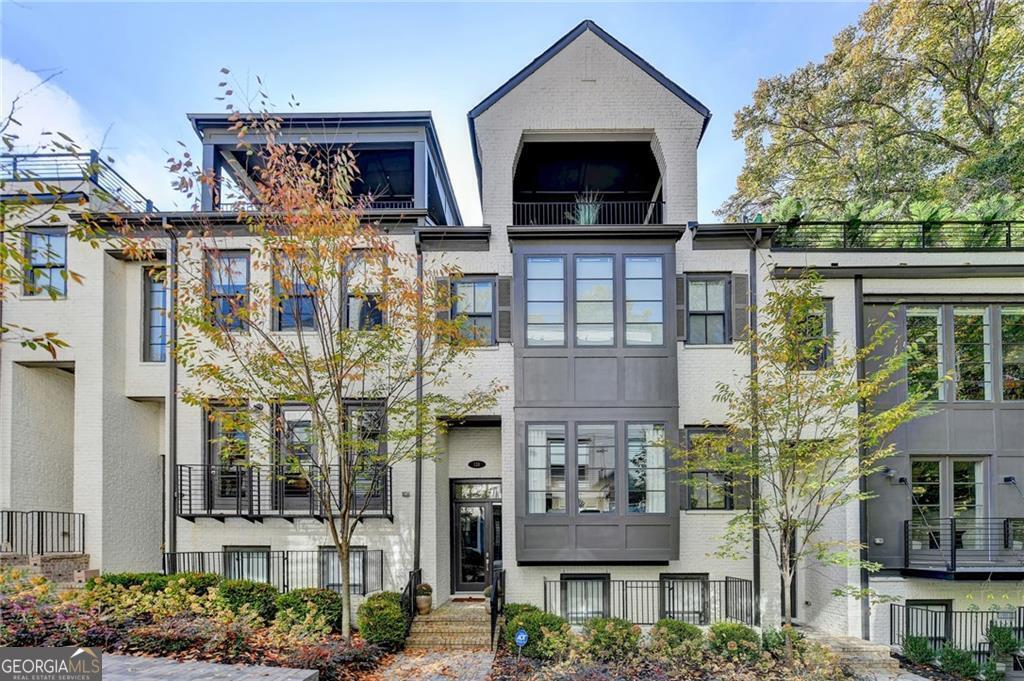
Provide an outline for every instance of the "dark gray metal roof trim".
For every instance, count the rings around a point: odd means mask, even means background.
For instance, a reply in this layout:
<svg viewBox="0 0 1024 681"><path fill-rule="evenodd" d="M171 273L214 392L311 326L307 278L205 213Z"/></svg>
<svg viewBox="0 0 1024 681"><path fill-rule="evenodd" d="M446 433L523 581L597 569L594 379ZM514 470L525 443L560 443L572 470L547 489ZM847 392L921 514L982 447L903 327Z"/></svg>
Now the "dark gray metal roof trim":
<svg viewBox="0 0 1024 681"><path fill-rule="evenodd" d="M884 266L794 267L776 266L771 273L774 279L797 279L806 271L813 271L825 279L841 279L859 276L867 278L905 279L966 278L986 278L1024 276L1024 265L1000 264L991 265L914 265Z"/></svg>
<svg viewBox="0 0 1024 681"><path fill-rule="evenodd" d="M477 172L478 182L482 189L481 167L475 133L475 118L484 112L586 31L590 31L603 40L611 47L700 114L704 119L698 140L699 144L712 116L710 109L681 87L590 19L585 19L550 47L469 111L468 116L472 151Z"/></svg>

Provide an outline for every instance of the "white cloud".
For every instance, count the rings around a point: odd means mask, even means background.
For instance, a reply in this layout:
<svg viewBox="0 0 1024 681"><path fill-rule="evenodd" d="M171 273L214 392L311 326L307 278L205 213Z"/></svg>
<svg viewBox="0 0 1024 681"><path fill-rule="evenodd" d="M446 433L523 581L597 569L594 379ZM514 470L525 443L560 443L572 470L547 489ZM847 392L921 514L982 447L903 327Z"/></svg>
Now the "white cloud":
<svg viewBox="0 0 1024 681"><path fill-rule="evenodd" d="M102 142L102 131L90 122L77 102L56 83L56 79L45 82L43 77L6 58L0 58L0 104L5 117L10 112L12 103L17 99L14 117L22 125L11 128L18 137L16 151L31 152L49 144L58 131L68 136L84 150L97 146Z"/></svg>

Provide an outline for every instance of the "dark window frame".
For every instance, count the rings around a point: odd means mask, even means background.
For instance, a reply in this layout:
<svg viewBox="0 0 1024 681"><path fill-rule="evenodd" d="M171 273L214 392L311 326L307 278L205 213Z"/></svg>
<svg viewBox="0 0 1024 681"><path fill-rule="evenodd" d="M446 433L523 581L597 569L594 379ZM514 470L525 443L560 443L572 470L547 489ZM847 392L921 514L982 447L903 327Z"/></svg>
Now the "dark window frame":
<svg viewBox="0 0 1024 681"><path fill-rule="evenodd" d="M666 284L666 253L629 252L622 254L621 278L622 298L622 311L623 347L636 348L660 348L667 347L666 319L666 305L668 298ZM630 279L627 274L627 261L633 258L657 258L660 263L661 274L659 280L661 284L661 300L657 301L644 299L630 300L628 293L628 283ZM649 303L661 303L661 322L629 322L628 307L630 302ZM641 325L644 324L659 324L661 328L661 343L630 343L628 331L631 325ZM636 279L647 281L653 280L651 278L641 277Z"/></svg>
<svg viewBox="0 0 1024 681"><path fill-rule="evenodd" d="M228 557L239 554L261 554L265 555L266 578L264 583L272 583L271 557L272 553L271 545L223 545L222 548L224 577L228 579L242 579L256 581L252 576L243 569L235 573L236 567L232 567ZM253 564L247 561L245 567L249 567Z"/></svg>
<svg viewBox="0 0 1024 681"><path fill-rule="evenodd" d="M456 289L458 285L470 283L474 284L474 297L476 284L485 283L490 284L491 290L491 313L465 312L467 320L489 318L491 321L489 338L480 340L475 333L472 337L477 340L477 347L489 347L497 345L497 275L465 275L460 278L450 282L452 299L452 304L450 313L453 320L461 313L457 310ZM466 326L460 329L465 337L470 338L465 335ZM473 328L479 328L474 325L469 325Z"/></svg>
<svg viewBox="0 0 1024 681"><path fill-rule="evenodd" d="M1007 347L1016 345L1020 346L1018 351L1022 359L1019 364L1024 365L1024 344L1024 340L1008 342L1006 335L1006 317L1011 315L1010 310L1021 310L1021 313L1011 313L1015 315L1024 313L1024 303L1018 304L1003 303L997 306L998 314L994 316L998 319L999 339L998 347L999 359L999 384L998 391L993 390L1003 402L1017 402L1024 401L1024 375L1020 378L1019 396L1014 396L1007 390L1015 390L1007 386L1009 374L1008 367L1017 366L1018 362L1007 363ZM1020 370L1024 374L1024 366Z"/></svg>
<svg viewBox="0 0 1024 681"><path fill-rule="evenodd" d="M618 335L618 323L616 309L616 292L619 287L619 280L623 282L621 286L624 294L624 258L621 263L622 271L620 276L619 267L619 258L613 253L572 253L572 257L573 323L573 346L581 348L602 348L617 347ZM611 280L612 292L610 301L580 301L578 297L578 284L580 280L579 273L579 258L600 258L610 260L612 269ZM581 343L579 337L580 326L579 315L579 306L581 302L585 303L606 303L611 305L612 319L610 323L612 330L611 343ZM605 326L608 324L596 323L584 323L583 326ZM603 279L588 278L583 281L603 281ZM625 328L625 320L623 316L623 331Z"/></svg>
<svg viewBox="0 0 1024 681"><path fill-rule="evenodd" d="M732 273L685 273L684 301L686 314L685 322L686 326L685 345L700 347L732 346ZM724 282L723 303L722 311L694 311L690 303L690 288L691 282L720 282ZM691 317L698 316L704 318L721 315L723 322L723 339L721 343L714 343L706 341L706 323L705 326L705 342L695 342L692 338L692 330Z"/></svg>
<svg viewBox="0 0 1024 681"><path fill-rule="evenodd" d="M342 328L351 331L368 331L385 325L389 322L384 311L379 308L378 302L382 295L381 291L366 291L363 296L358 296L350 292L350 283L354 276L355 268L363 266L362 253L368 249L354 249L350 254L351 261L347 261L344 265L345 269L342 274L342 293L340 303L342 307L341 314ZM357 321L357 325L353 328L351 317L350 302L354 299L363 300L370 308L370 314L379 314L379 321L365 325Z"/></svg>
<svg viewBox="0 0 1024 681"><path fill-rule="evenodd" d="M625 470L625 496L624 515L636 517L644 517L666 515L671 512L678 512L677 509L670 509L670 492L672 480L672 468L670 464L667 442L668 434L668 423L660 420L626 420L623 425L624 431L624 447L623 455ZM631 426L646 426L661 427L665 444L662 444L664 463L658 470L664 471L664 489L651 491L661 491L664 495L664 510L660 512L654 511L634 511L630 509L630 454L629 450L630 444L629 432ZM645 470L652 470L648 466Z"/></svg>
<svg viewBox="0 0 1024 681"><path fill-rule="evenodd" d="M27 297L50 297L51 293L55 293L57 299L63 299L67 297L68 278L68 230L64 227L35 226L24 228L23 244L25 261L23 295ZM45 260L34 266L32 236L46 237L47 249L42 254ZM63 261L49 259L55 253L50 245L52 239L58 235L63 241ZM49 287L38 287L35 282L39 273L44 270L51 272ZM63 272L63 276L58 276L56 280L60 287L54 286L53 272Z"/></svg>
<svg viewBox="0 0 1024 681"><path fill-rule="evenodd" d="M523 304L525 313L523 316L524 342L527 347L536 348L569 348L568 319L568 297L566 293L566 285L568 278L568 271L569 254L557 254L530 253L524 256L523 265L524 273L523 277L524 287L524 293ZM531 301L529 295L529 265L531 259L556 258L562 263L562 297L561 301L562 307L562 342L558 344L530 343L529 333L531 324L529 320L530 314L530 303L554 303L559 301ZM539 281L557 281L554 279L535 279ZM555 326L555 324L536 324L540 326Z"/></svg>
<svg viewBox="0 0 1024 681"><path fill-rule="evenodd" d="M735 498L736 494L736 480L729 474L718 471L702 469L687 472L686 491L682 505L683 510L700 512L707 511L726 511L745 510L736 508ZM688 482L696 474L708 475L713 474L721 475L725 481L722 507L695 507L693 498L694 486ZM696 436L705 435L726 434L728 429L724 426L697 426L693 427L687 426L685 430L686 444L687 449L692 448L692 438Z"/></svg>
<svg viewBox="0 0 1024 681"><path fill-rule="evenodd" d="M376 432L378 439L378 453L383 455L384 461L370 462L371 472L367 475L362 475L356 468L361 465L367 465L365 461L361 464L358 459L352 462L354 471L352 493L353 512L357 512L360 507L367 515L386 509L388 491L388 477L387 470L389 466L386 460L388 423L387 425L386 401L374 399L353 399L344 401L345 428L352 428L351 415L358 410L375 409L380 410L379 428ZM359 498L360 484L367 484L372 491L368 496L379 501L380 507L373 501L365 502L365 497ZM350 452L346 455L352 457L354 453Z"/></svg>
<svg viewBox="0 0 1024 681"><path fill-rule="evenodd" d="M573 485L573 494L567 496L567 501L571 501L571 506L567 506L570 513L574 515L614 517L622 515L620 511L621 486L619 482L621 462L623 458L620 451L620 435L618 422L612 421L579 421L574 424L574 436L572 453ZM613 511L597 511L582 513L579 507L579 496L580 492L579 477L580 426L611 426L614 452L614 465L610 468L600 466L601 470L611 470L613 474ZM566 467L568 470L570 454L567 448L566 455L567 463ZM588 459L588 468L590 463Z"/></svg>
<svg viewBox="0 0 1024 681"><path fill-rule="evenodd" d="M524 465L525 479L523 487L525 498L524 508L527 514L536 517L558 516L563 517L570 515L570 496L571 486L569 476L572 464L573 455L570 451L570 436L569 421L560 420L526 421L524 436ZM562 440L564 452L563 472L564 480L564 511L552 511L534 512L530 511L530 491L549 493L549 489L536 490L530 489L529 471L541 469L529 467L529 438L530 428L535 426L542 427L558 426L562 428L563 436ZM551 439L545 442L546 458L544 470L551 471Z"/></svg>
<svg viewBox="0 0 1024 681"><path fill-rule="evenodd" d="M997 390L996 372L998 359L1000 373L1002 369L1002 357L996 357L997 350L995 318L998 312L999 321L1002 321L1001 306L986 304L955 303L950 305L949 322L950 331L949 366L952 370L952 401L956 403L973 403L980 404L991 403L996 400ZM988 395L981 398L960 397L961 381L959 349L960 345L957 341L957 310L983 309L982 342L982 355L980 361L983 373L982 379L982 390L988 389ZM1000 329L998 344L1000 351L1002 344L1002 334ZM986 328L988 332L988 343L983 342ZM988 368L988 377L987 382L983 372ZM988 354L987 361L984 354L987 348ZM972 364L980 362L976 359Z"/></svg>
<svg viewBox="0 0 1024 681"><path fill-rule="evenodd" d="M822 334L821 338L828 339L832 339L832 342L826 342L823 346L819 357L811 359L800 368L804 371L815 371L831 365L833 354L833 350L832 345L834 341L835 329L834 325L833 298L824 296L820 298L822 305L821 311L822 323Z"/></svg>
<svg viewBox="0 0 1024 681"><path fill-rule="evenodd" d="M316 295L302 277L296 275L299 271L295 263L287 263L287 268L292 274L292 293L285 294L281 286L281 272L274 271L273 289L275 304L273 312L273 330L277 332L294 333L317 330L316 305ZM301 323L301 301L308 299L313 310L312 323L308 328ZM285 306L290 306L292 322L286 326L284 322L286 314ZM278 262L279 268L284 270L284 264ZM282 255L276 255L277 259L286 258ZM300 286L303 292L298 292Z"/></svg>
<svg viewBox="0 0 1024 681"><path fill-rule="evenodd" d="M670 618L699 625L705 625L710 624L710 573L660 573L658 578L659 584L659 618ZM700 593L701 609L697 611L682 611L678 613L674 611L670 614L665 602L665 592L671 582L695 582L700 584ZM692 622L685 617L688 613L698 615L696 622ZM683 615L684 617L674 617L675 614Z"/></svg>
<svg viewBox="0 0 1024 681"><path fill-rule="evenodd" d="M142 362L147 363L165 363L167 359L168 335L168 314L169 306L167 281L168 271L166 267L160 266L147 266L142 268L142 285L143 307L142 332ZM163 304L161 308L154 307L152 303L153 287L158 280L152 275L157 269L162 271L163 280L159 282L162 288ZM153 344L151 334L156 329L163 329L162 342ZM153 323L153 312L160 312L161 326ZM159 352L154 351L159 348Z"/></svg>
<svg viewBox="0 0 1024 681"><path fill-rule="evenodd" d="M570 624L581 624L595 617L609 617L611 602L611 578L610 573L562 573L559 578L560 590L560 603L562 615ZM589 612L585 613L582 618L575 617L570 614L569 608L570 584L575 582L598 582L602 585L600 589L601 597L601 615L593 615Z"/></svg>
<svg viewBox="0 0 1024 681"><path fill-rule="evenodd" d="M341 587L340 561L337 554L337 547L331 544L317 546L317 579L319 587L340 593ZM368 574L368 547L364 545L349 546L349 554L350 568L349 573L350 583L349 587L351 595L363 595L367 594ZM338 582L329 581L330 576L330 569L325 570L325 560L330 556L336 561ZM361 555L361 580L357 581L353 579L352 560L355 555Z"/></svg>
<svg viewBox="0 0 1024 681"><path fill-rule="evenodd" d="M211 313L211 322L231 332L246 332L245 322L236 317L230 325L222 324L218 301L222 299L239 299L243 302L236 304L236 308L248 307L251 299L252 272L251 249L225 249L223 250L206 250L206 282L207 296L212 306ZM213 280L214 262L224 257L236 257L244 255L246 268L245 273L244 294L230 294L217 291Z"/></svg>

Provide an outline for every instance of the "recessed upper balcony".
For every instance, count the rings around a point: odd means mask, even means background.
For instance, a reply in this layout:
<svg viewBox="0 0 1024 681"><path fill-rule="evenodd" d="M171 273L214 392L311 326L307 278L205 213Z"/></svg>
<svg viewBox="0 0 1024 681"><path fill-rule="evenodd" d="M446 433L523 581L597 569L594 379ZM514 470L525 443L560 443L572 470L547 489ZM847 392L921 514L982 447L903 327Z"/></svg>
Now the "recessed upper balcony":
<svg viewBox="0 0 1024 681"><path fill-rule="evenodd" d="M647 225L664 223L664 203L662 199L662 174L649 141L528 141L523 144L516 168L513 187L513 225Z"/></svg>

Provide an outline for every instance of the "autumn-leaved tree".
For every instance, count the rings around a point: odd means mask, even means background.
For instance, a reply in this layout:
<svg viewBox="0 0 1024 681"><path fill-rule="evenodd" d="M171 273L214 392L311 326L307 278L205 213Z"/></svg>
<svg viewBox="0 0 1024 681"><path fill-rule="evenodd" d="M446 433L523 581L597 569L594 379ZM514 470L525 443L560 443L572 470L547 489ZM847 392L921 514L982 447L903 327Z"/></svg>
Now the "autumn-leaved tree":
<svg viewBox="0 0 1024 681"><path fill-rule="evenodd" d="M731 220L768 213L771 206L784 197L801 197L812 214L838 218L851 201L870 206L891 200L897 217L910 217L905 210L914 201L939 201L960 212L967 204L999 195L1024 199L1024 3L1020 0L874 0L856 24L836 35L831 53L788 74L762 78L753 94L753 102L736 113L733 135L745 144L746 158L734 193L718 211Z"/></svg>
<svg viewBox="0 0 1024 681"><path fill-rule="evenodd" d="M438 313L452 307L450 290L435 283L458 274L452 269L420 270L411 236L404 245L366 214L373 197L354 197L349 189L358 171L352 150L275 142L281 119L263 112L231 117L253 173L248 209L237 214L237 228L226 230L196 215L193 229L179 233L176 308L179 338L171 356L185 371L180 397L218 422L214 432L223 465L251 476L273 477L278 496L300 496L322 517L340 562L344 633L348 637L351 623L349 552L359 522L380 509L391 466L431 455L443 424L491 409L502 386L492 384L458 390L451 379L464 378L463 359L474 343L461 333L461 321ZM185 159L171 162L186 192L213 181Z"/></svg>
<svg viewBox="0 0 1024 681"><path fill-rule="evenodd" d="M715 495L728 495L739 481L757 480L759 492L751 498L750 509L731 518L716 554L737 559L749 557L754 529L761 535L762 546L781 574L783 623L792 624L792 605L788 599L797 563L806 559L828 564L877 570L879 565L860 561L860 539L825 532L827 523L838 512L870 496L859 488L859 479L878 471L883 460L896 452L889 438L897 428L921 414L923 394L915 393L899 405L882 408L879 398L902 380L903 370L916 347L889 354L882 349L894 332L891 322L877 326L860 349L829 332L825 305L817 276L807 274L793 281L777 281L758 308L759 326L740 343L743 353L756 355L756 370L736 382L718 384L714 400L723 405L729 427L722 434L699 436L680 455L685 471L718 471L722 476L691 476L690 485ZM858 364L870 357L873 369L858 378Z"/></svg>

